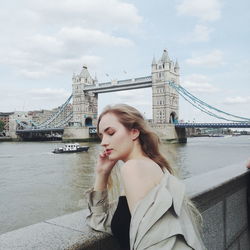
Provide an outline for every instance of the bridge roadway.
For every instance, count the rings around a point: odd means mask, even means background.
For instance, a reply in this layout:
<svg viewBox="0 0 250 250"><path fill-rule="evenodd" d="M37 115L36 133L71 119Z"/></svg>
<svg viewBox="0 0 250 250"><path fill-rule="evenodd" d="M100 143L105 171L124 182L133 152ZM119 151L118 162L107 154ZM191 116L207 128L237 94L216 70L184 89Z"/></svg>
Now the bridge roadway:
<svg viewBox="0 0 250 250"><path fill-rule="evenodd" d="M125 90L129 90L143 88L152 87L152 78L151 76L147 76L145 77L141 77L137 78L129 79L124 80L101 83L97 86L93 87L94 86L85 86L84 91L90 91L93 93L103 93L119 91Z"/></svg>
<svg viewBox="0 0 250 250"><path fill-rule="evenodd" d="M176 122L175 127L180 128L250 128L250 123L177 123ZM16 134L21 135L21 134L36 133L42 133L57 132L61 132L61 134L64 130L65 129L61 127L59 128L54 128L36 129L34 128L32 129L16 130ZM89 133L91 134L95 134L96 132L96 128L94 127L89 127Z"/></svg>
<svg viewBox="0 0 250 250"><path fill-rule="evenodd" d="M34 129L26 129L20 130L16 130L16 134L21 134L36 133L42 133L57 132L63 132L64 130L64 128L52 128L38 129L32 128Z"/></svg>
<svg viewBox="0 0 250 250"><path fill-rule="evenodd" d="M184 128L250 128L250 122L247 123L241 122L237 123L179 123L175 124L175 127Z"/></svg>

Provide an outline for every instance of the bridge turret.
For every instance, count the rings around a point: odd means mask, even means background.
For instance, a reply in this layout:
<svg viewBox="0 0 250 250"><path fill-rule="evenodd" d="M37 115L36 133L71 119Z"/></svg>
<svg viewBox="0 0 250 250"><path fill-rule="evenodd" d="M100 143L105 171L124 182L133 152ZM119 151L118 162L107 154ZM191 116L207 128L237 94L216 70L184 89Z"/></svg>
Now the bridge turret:
<svg viewBox="0 0 250 250"><path fill-rule="evenodd" d="M73 100L73 122L74 126L82 127L89 126L96 123L97 113L97 101L98 97L97 94L95 94L91 92L86 91L89 87L98 85L97 84L97 76L93 79L90 74L86 65L84 65L79 75L75 75L72 79L73 80L72 84Z"/></svg>
<svg viewBox="0 0 250 250"><path fill-rule="evenodd" d="M81 83L85 85L94 85L94 81L90 75L90 74L88 70L86 65L83 65L81 73L79 75Z"/></svg>
<svg viewBox="0 0 250 250"><path fill-rule="evenodd" d="M166 49L164 49L161 59L162 64L163 63L165 63L169 62L170 58L169 59L168 53Z"/></svg>
<svg viewBox="0 0 250 250"><path fill-rule="evenodd" d="M72 78L72 83L76 83L76 75L77 74L73 73Z"/></svg>
<svg viewBox="0 0 250 250"><path fill-rule="evenodd" d="M180 68L177 60L176 60L174 68L174 71L178 74L179 74L179 70Z"/></svg>
<svg viewBox="0 0 250 250"><path fill-rule="evenodd" d="M168 82L173 81L179 84L179 66L170 59L168 53L166 49L164 49L163 53L157 64L155 65L152 64L152 92L153 98L152 96L153 106L153 123L160 124L164 124L171 123L178 119L179 103L179 97L176 91L169 86Z"/></svg>
<svg viewBox="0 0 250 250"><path fill-rule="evenodd" d="M156 70L156 65L157 67L156 61L154 56L153 58L151 66L153 72L153 70Z"/></svg>

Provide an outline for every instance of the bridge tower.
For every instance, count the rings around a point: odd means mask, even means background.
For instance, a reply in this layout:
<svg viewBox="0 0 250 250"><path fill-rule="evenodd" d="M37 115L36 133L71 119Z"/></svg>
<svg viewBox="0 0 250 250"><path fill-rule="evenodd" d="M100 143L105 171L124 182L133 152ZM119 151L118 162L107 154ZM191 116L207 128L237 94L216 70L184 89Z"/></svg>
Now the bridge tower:
<svg viewBox="0 0 250 250"><path fill-rule="evenodd" d="M87 127L96 125L97 115L97 111L98 95L94 94L90 91L85 91L86 88L95 86L97 82L97 79L93 79L88 71L87 67L83 66L81 73L79 75L73 74L72 81L73 103L73 124L71 124L75 127Z"/></svg>
<svg viewBox="0 0 250 250"><path fill-rule="evenodd" d="M177 92L167 84L167 81L173 81L179 85L179 68L178 61L174 62L169 58L167 50L164 50L162 56L157 63L154 57L151 65L152 73L152 98L153 120L153 124L164 124L173 123L178 120L179 112L179 96Z"/></svg>

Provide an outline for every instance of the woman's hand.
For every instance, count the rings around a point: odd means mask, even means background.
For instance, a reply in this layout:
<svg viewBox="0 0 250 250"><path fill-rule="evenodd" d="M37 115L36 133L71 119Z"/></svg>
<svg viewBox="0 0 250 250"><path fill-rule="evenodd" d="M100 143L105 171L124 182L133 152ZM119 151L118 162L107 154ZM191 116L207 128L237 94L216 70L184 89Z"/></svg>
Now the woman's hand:
<svg viewBox="0 0 250 250"><path fill-rule="evenodd" d="M108 175L109 176L113 168L117 161L118 160L110 160L109 157L110 151L109 151L106 150L99 154L99 156L98 161L96 167L96 174L104 175Z"/></svg>
<svg viewBox="0 0 250 250"><path fill-rule="evenodd" d="M96 176L95 180L94 189L96 191L102 191L106 189L107 187L108 179L111 172L113 168L117 161L118 160L110 160L109 157L110 152L105 150L105 151L100 154L98 158L98 161L96 167Z"/></svg>

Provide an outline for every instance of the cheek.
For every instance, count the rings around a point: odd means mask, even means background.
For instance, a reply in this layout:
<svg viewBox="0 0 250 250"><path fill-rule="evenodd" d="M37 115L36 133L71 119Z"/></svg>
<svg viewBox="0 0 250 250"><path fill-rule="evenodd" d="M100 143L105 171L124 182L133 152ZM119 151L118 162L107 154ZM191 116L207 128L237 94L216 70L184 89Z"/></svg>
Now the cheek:
<svg viewBox="0 0 250 250"><path fill-rule="evenodd" d="M132 141L128 133L126 132L121 133L117 134L115 141L116 141L117 146L124 148L125 146L125 148L129 146L129 144L130 146Z"/></svg>

